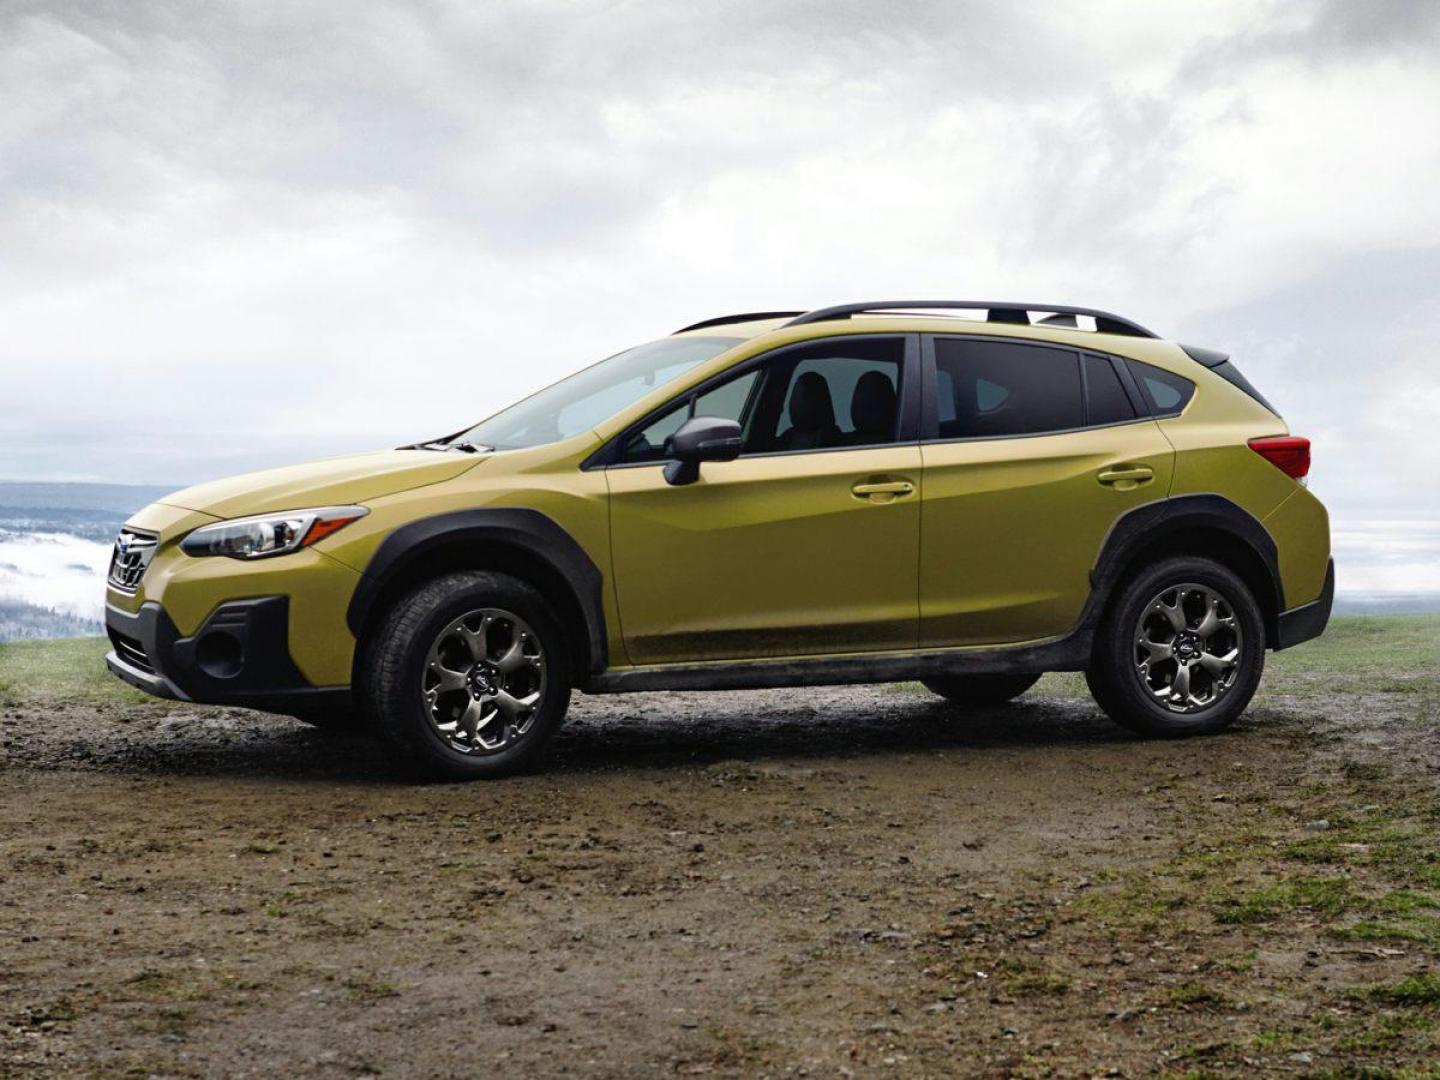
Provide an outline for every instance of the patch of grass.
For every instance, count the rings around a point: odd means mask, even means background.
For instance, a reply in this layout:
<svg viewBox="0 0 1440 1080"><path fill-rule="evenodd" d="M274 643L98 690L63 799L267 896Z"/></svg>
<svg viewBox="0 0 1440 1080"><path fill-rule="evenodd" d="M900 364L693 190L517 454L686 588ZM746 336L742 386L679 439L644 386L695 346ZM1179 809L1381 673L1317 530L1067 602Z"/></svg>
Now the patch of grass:
<svg viewBox="0 0 1440 1080"><path fill-rule="evenodd" d="M1440 663L1440 617L1432 615L1385 615L1381 616L1348 616L1332 619L1325 634L1299 649L1272 654L1266 660L1267 682L1274 675L1285 681L1333 682L1343 677L1347 692L1361 691L1423 694L1434 689L1423 675ZM1416 679L1397 680L1396 671L1416 672Z"/></svg>
<svg viewBox="0 0 1440 1080"><path fill-rule="evenodd" d="M1258 949L1249 949L1222 957L1209 962L1205 967L1226 971L1231 973L1242 974L1252 970L1258 958Z"/></svg>
<svg viewBox="0 0 1440 1080"><path fill-rule="evenodd" d="M1006 982L1006 988L1012 993L1018 996L1027 995L1055 995L1067 993L1070 988L1070 981L1062 976L1048 972L1029 972L1011 977Z"/></svg>
<svg viewBox="0 0 1440 1080"><path fill-rule="evenodd" d="M1298 1050L1308 1043L1293 1032L1273 1030L1258 1032L1251 1040L1251 1044L1255 1049L1269 1053L1286 1053Z"/></svg>
<svg viewBox="0 0 1440 1080"><path fill-rule="evenodd" d="M155 703L155 699L121 682L106 670L104 658L110 647L108 639L100 637L0 643L0 695L15 703L62 700L86 704L108 703L121 704Z"/></svg>
<svg viewBox="0 0 1440 1080"><path fill-rule="evenodd" d="M350 998L359 1001L373 1001L399 996L399 991L397 987L374 976L359 973L345 980L344 985Z"/></svg>
<svg viewBox="0 0 1440 1080"><path fill-rule="evenodd" d="M1179 1006L1221 1006L1230 1004L1229 1000L1220 992L1201 983L1187 982L1171 988L1166 995L1167 1004Z"/></svg>
<svg viewBox="0 0 1440 1080"><path fill-rule="evenodd" d="M1440 1006L1440 975L1429 973L1424 973L1406 977L1389 986L1372 987L1369 991L1369 997L1394 1005L1411 1007Z"/></svg>
<svg viewBox="0 0 1440 1080"><path fill-rule="evenodd" d="M1344 940L1365 941L1407 941L1421 943L1432 943L1440 940L1440 925L1429 931L1408 926L1373 922L1360 922L1346 927L1333 927L1328 931L1331 936Z"/></svg>
<svg viewBox="0 0 1440 1080"><path fill-rule="evenodd" d="M1229 925L1244 925L1269 922L1293 911L1309 911L1332 917L1344 913L1355 900L1351 883L1347 878L1296 878L1271 887L1259 890L1242 899L1231 899L1214 906L1216 922Z"/></svg>

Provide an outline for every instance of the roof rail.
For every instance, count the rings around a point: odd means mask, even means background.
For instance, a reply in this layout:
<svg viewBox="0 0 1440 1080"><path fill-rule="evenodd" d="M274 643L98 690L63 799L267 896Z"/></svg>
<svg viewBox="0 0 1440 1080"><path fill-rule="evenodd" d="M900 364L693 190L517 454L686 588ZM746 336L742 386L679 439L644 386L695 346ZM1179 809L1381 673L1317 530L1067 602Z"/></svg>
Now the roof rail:
<svg viewBox="0 0 1440 1080"><path fill-rule="evenodd" d="M675 334L711 327L757 320L781 318L791 318L803 315L801 311L771 311L761 312L741 313L704 320L684 327L674 332Z"/></svg>
<svg viewBox="0 0 1440 1080"><path fill-rule="evenodd" d="M945 300L941 301L888 301L853 303L812 310L792 319L786 326L793 326L831 320L847 319L856 314L893 310L924 309L985 309L990 322L1029 325L1029 312L1041 312L1068 315L1082 315L1094 318L1097 332L1153 338L1159 336L1137 323L1117 315L1096 309L1046 303L1003 302L979 300Z"/></svg>

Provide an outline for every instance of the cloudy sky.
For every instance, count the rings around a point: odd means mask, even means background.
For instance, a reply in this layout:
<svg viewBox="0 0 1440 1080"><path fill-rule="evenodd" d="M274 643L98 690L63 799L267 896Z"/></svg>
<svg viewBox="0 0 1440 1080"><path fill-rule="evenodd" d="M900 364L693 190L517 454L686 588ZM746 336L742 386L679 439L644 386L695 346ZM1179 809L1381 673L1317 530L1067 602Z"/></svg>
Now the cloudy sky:
<svg viewBox="0 0 1440 1080"><path fill-rule="evenodd" d="M181 483L287 461L396 443L455 429L584 362L714 313L901 295L1048 299L1115 309L1182 341L1229 349L1298 431L1316 439L1314 486L1347 521L1440 519L1440 5L1422 2L843 3L433 2L0 2L0 478Z"/></svg>

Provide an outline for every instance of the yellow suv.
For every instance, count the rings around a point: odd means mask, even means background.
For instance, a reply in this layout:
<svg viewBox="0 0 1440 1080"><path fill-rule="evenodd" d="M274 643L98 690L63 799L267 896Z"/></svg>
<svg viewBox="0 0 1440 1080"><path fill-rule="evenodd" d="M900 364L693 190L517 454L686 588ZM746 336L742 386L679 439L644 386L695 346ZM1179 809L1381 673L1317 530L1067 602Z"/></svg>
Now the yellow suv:
<svg viewBox="0 0 1440 1080"><path fill-rule="evenodd" d="M283 712L325 726L364 718L427 774L456 778L497 776L532 762L562 721L572 693L917 681L959 705L996 705L1024 693L1044 671L1083 670L1100 707L1125 727L1163 737L1217 731L1238 717L1260 682L1265 650L1289 647L1324 631L1334 590L1326 510L1304 487L1310 451L1223 354L1169 343L1123 317L1079 307L979 301L900 301L714 318L603 360L457 434L403 448L247 475L183 490L139 512L119 534L107 582L108 666L121 679L162 697Z"/></svg>

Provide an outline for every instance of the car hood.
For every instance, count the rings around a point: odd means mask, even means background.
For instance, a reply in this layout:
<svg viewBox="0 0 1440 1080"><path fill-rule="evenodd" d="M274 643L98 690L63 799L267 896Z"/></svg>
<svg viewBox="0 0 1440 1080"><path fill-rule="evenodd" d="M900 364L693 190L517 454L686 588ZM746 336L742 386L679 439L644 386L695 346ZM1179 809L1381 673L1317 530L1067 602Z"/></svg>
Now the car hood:
<svg viewBox="0 0 1440 1080"><path fill-rule="evenodd" d="M244 474L183 489L159 500L162 504L225 518L321 506L359 504L395 493L449 480L477 465L486 455L406 449L362 454Z"/></svg>

